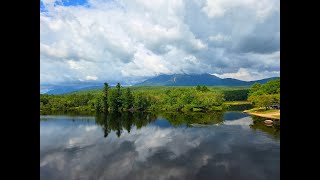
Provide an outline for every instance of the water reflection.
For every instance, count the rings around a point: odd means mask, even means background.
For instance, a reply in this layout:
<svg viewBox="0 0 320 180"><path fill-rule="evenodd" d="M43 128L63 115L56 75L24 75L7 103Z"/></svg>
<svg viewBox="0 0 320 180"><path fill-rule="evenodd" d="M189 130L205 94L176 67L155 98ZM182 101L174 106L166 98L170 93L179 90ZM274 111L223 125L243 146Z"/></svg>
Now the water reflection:
<svg viewBox="0 0 320 180"><path fill-rule="evenodd" d="M227 109L229 110L227 111L242 111L246 110L251 109L254 107L252 104L236 104L232 105L229 105Z"/></svg>
<svg viewBox="0 0 320 180"><path fill-rule="evenodd" d="M279 179L280 142L271 136L272 132L261 130L265 127L258 126L259 120L238 112L228 112L226 113L204 114L200 113L188 114L166 113L143 113L101 114L94 117L78 117L58 116L41 116L40 127L40 177L47 180L54 179L148 179ZM199 128L193 124L206 125Z"/></svg>
<svg viewBox="0 0 320 180"><path fill-rule="evenodd" d="M182 126L180 125L185 124L189 127L196 124L209 125L222 123L223 121L223 113L221 112L216 112L212 113L164 113L160 114L160 116L166 119L174 126Z"/></svg>
<svg viewBox="0 0 320 180"><path fill-rule="evenodd" d="M250 128L268 133L270 135L274 138L278 140L280 139L280 121L274 121L274 123L270 126L268 126L263 122L268 118L264 118L256 116L252 116L253 122L254 123L250 124Z"/></svg>
<svg viewBox="0 0 320 180"><path fill-rule="evenodd" d="M236 112L227 112L226 113L220 112L211 113L207 114L203 113L167 113L137 112L136 113L128 112L118 113L120 112L106 113L96 114L95 119L97 124L102 127L104 134L105 139L112 131L115 132L118 137L120 137L124 129L129 133L134 125L138 130L152 122L160 126L166 123L166 127L174 126L175 127L183 126L188 127L204 127L200 125L218 125L223 123L225 125L238 125L243 127L261 131L266 132L274 138L280 140L280 127L279 123L275 123L271 126L267 126L263 121L267 119L266 118L255 116L251 116L251 119L247 114ZM156 122L154 121L159 120Z"/></svg>
<svg viewBox="0 0 320 180"><path fill-rule="evenodd" d="M108 135L111 131L115 131L118 137L120 137L123 130L124 128L129 134L133 125L134 126L138 129L139 129L153 121L157 120L157 116L153 113L145 112L138 112L134 113L128 112L121 113L117 112L112 112L114 113L105 113L97 114L95 118L96 118L96 123L101 126L104 132L104 137L107 137Z"/></svg>
<svg viewBox="0 0 320 180"><path fill-rule="evenodd" d="M218 124L223 122L223 114L225 114L221 112L209 113L211 114L199 113L162 113L142 112L138 112L134 113L130 112L125 112L121 113L117 112L108 113L104 113L96 114L95 118L97 124L101 126L104 132L104 137L108 137L109 133L112 131L116 132L116 136L120 137L123 130L126 130L129 134L133 125L138 129L139 129L158 119L164 119L169 122L168 126L172 126L176 127L181 126L192 127L200 124L203 125L207 125ZM161 121L159 122L154 122L158 125L160 125Z"/></svg>

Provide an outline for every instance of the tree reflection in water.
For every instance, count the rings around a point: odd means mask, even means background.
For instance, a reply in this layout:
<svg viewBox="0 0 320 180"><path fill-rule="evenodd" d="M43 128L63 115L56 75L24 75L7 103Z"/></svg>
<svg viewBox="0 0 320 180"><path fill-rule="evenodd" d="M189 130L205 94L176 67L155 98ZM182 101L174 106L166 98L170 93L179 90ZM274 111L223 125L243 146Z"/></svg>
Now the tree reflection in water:
<svg viewBox="0 0 320 180"><path fill-rule="evenodd" d="M128 133L130 133L132 126L136 126L137 129L139 129L144 126L145 126L151 122L156 120L157 118L155 114L147 112L134 112L136 113L128 112L121 112L123 113L115 112L110 112L108 113L97 113L96 116L96 123L101 126L104 132L104 137L107 137L110 133L112 131L116 132L116 136L120 137L123 130L123 129L127 130Z"/></svg>
<svg viewBox="0 0 320 180"><path fill-rule="evenodd" d="M124 129L129 133L134 125L138 129L139 129L160 118L165 119L173 126L176 127L183 125L187 127L194 127L194 125L203 125L222 124L225 120L225 112L220 112L219 111L210 113L192 112L184 113L178 112L118 112L96 113L95 115L96 123L101 126L104 132L104 137L108 137L108 136L112 131L115 132L118 137L120 137ZM251 129L255 130L259 130L264 132L270 135L274 138L278 140L280 139L280 121L276 121L272 126L267 126L264 122L267 118L260 117L256 116L248 116L252 118L252 124L249 125ZM80 114L68 114L69 116L73 116L78 117ZM240 118L238 114L235 119ZM229 115L227 119L230 119ZM242 118L247 116L241 116ZM46 118L41 119L45 120Z"/></svg>
<svg viewBox="0 0 320 180"><path fill-rule="evenodd" d="M277 122L279 123L275 123L271 126L267 126L264 122L267 118L260 117L256 116L252 116L253 122L249 127L255 130L260 130L269 134L275 138L275 139L279 140L280 138L280 121Z"/></svg>
<svg viewBox="0 0 320 180"><path fill-rule="evenodd" d="M218 124L223 122L223 112L220 112L216 111L218 112L208 113L200 113L202 112L194 113L164 113L160 114L160 116L166 119L174 126L179 126L183 124L186 124L188 128L189 127L193 124L200 124L205 125Z"/></svg>
<svg viewBox="0 0 320 180"><path fill-rule="evenodd" d="M123 113L117 112L110 112L106 113L97 113L95 117L96 119L96 123L101 126L104 132L104 137L107 137L112 131L116 132L116 136L120 137L124 128L129 134L133 126L139 129L145 126L159 118L163 118L167 120L171 125L176 126L180 126L184 124L189 127L193 124L203 124L205 125L221 123L223 122L223 112L207 113L209 114L201 113L160 113L156 114L151 112L121 112Z"/></svg>

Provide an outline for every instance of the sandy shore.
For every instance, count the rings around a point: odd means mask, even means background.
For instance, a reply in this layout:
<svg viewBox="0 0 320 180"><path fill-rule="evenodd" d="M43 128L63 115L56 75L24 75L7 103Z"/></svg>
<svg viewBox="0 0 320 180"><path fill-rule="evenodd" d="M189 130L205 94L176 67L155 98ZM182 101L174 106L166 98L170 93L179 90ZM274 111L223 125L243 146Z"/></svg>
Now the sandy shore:
<svg viewBox="0 0 320 180"><path fill-rule="evenodd" d="M263 117L275 119L279 119L280 121L280 111L276 110L278 111L272 112L248 112L247 110L243 112L251 115L253 115Z"/></svg>

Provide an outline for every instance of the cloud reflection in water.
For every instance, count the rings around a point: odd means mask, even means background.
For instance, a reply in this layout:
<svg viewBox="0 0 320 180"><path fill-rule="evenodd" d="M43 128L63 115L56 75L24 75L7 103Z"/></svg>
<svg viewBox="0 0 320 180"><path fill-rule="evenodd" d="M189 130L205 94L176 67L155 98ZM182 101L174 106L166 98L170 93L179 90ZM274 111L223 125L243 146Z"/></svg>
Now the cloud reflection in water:
<svg viewBox="0 0 320 180"><path fill-rule="evenodd" d="M40 155L40 163L41 179L279 179L280 169L280 142L263 132L250 129L248 122L252 122L251 117L247 116L239 119L225 122L219 126L211 125L203 128L180 126L161 127L155 123L151 123L139 129L135 125L131 127L129 134L126 129L121 129L121 136L117 137L116 131L110 131L108 137L104 139L104 130L92 120L88 121L76 121L72 123L65 119L59 119L40 122L40 134L41 138Z"/></svg>

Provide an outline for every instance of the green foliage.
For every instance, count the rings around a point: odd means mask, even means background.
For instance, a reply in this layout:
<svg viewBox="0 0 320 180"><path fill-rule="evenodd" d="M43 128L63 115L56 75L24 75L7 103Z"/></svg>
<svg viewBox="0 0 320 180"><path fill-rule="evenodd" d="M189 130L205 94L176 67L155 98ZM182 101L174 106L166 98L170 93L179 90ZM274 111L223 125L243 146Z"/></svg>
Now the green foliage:
<svg viewBox="0 0 320 180"><path fill-rule="evenodd" d="M204 85L200 88L202 89L200 90L205 92L206 91L210 91L207 86Z"/></svg>
<svg viewBox="0 0 320 180"><path fill-rule="evenodd" d="M242 101L247 100L249 92L249 90L247 89L225 89L227 90L222 90L222 91L224 95L225 100L228 101Z"/></svg>
<svg viewBox="0 0 320 180"><path fill-rule="evenodd" d="M150 104L150 97L144 93L140 92L135 94L134 103L134 107L139 110L143 110L147 109L147 108Z"/></svg>
<svg viewBox="0 0 320 180"><path fill-rule="evenodd" d="M250 88L249 93L250 91L249 96L256 96L266 94L280 94L280 78L277 79L268 81L266 84L262 85L258 83L256 83L251 87Z"/></svg>
<svg viewBox="0 0 320 180"><path fill-rule="evenodd" d="M265 93L270 94L280 94L280 78L277 79L268 81L267 83L262 86L262 89Z"/></svg>
<svg viewBox="0 0 320 180"><path fill-rule="evenodd" d="M95 107L95 106L99 106L95 100L95 96L91 94L75 95L63 96L65 95L49 95L43 94L45 95L40 95L40 110L47 111L54 111L79 110L94 111Z"/></svg>
<svg viewBox="0 0 320 180"><path fill-rule="evenodd" d="M104 105L108 104L106 102L107 98L106 100L104 95L99 95L101 94L97 95L94 99L93 103L93 107L95 107L96 111L99 112L105 111L109 109L104 109L107 107Z"/></svg>
<svg viewBox="0 0 320 180"><path fill-rule="evenodd" d="M250 92L249 94L248 101L252 102L255 106L260 107L265 107L265 109L268 109L272 103L280 103L280 78L277 79L268 81L267 83L263 85L256 83L250 88Z"/></svg>
<svg viewBox="0 0 320 180"><path fill-rule="evenodd" d="M264 95L254 96L250 96L248 100L254 103L255 106L261 107L265 107L267 110L268 108L271 104L273 102L273 98L272 95L266 94L262 94Z"/></svg>
<svg viewBox="0 0 320 180"><path fill-rule="evenodd" d="M201 108L207 110L211 107L214 106L221 106L224 101L223 94L220 92L204 92L200 91L195 93L195 98L193 102L197 108Z"/></svg>
<svg viewBox="0 0 320 180"><path fill-rule="evenodd" d="M108 99L108 94L109 88L108 83L104 83L103 94L103 99L102 97L103 103L102 110L101 107L97 108L98 112L99 111L103 110L104 112L108 111L109 106Z"/></svg>
<svg viewBox="0 0 320 180"><path fill-rule="evenodd" d="M201 88L189 87L151 88L135 88L137 87L124 88L118 83L116 87L110 88L106 82L103 89L101 89L100 93L88 94L76 94L54 95L40 95L40 110L46 110L53 111L84 110L102 112L111 111L115 111L138 110L143 111L147 110L156 111L185 111L183 112L192 111L209 111L222 110L222 105L225 100L224 96L225 92L219 89L211 88L204 86L198 86ZM240 89L235 89L235 91L242 90Z"/></svg>
<svg viewBox="0 0 320 180"><path fill-rule="evenodd" d="M111 89L110 94L109 102L110 106L110 109L113 111L118 111L119 109L120 107L121 109L122 103L121 98L122 100L121 93L121 92L119 88L115 88L117 89Z"/></svg>
<svg viewBox="0 0 320 180"><path fill-rule="evenodd" d="M137 92L148 91L146 92L153 91L160 91L162 92L166 90L171 90L176 88L183 89L189 89L193 87L189 86L131 86L130 89L133 92ZM207 86L209 90L219 91L223 92L228 91L232 91L245 90L249 91L249 87L245 86L232 87L228 86ZM94 89L83 90L72 92L64 94L65 95L70 95L74 94L74 95L93 94L100 94L103 90L103 88L92 88ZM244 100L248 99L247 98L243 99Z"/></svg>
<svg viewBox="0 0 320 180"><path fill-rule="evenodd" d="M208 87L204 85L203 86L197 85L196 88L197 91L210 91Z"/></svg>
<svg viewBox="0 0 320 180"><path fill-rule="evenodd" d="M260 83L254 83L250 89L249 92L251 94L260 90L261 90L262 86Z"/></svg>
<svg viewBox="0 0 320 180"><path fill-rule="evenodd" d="M125 94L124 92L124 96L123 100L124 98L124 102L123 104L125 109L128 109L133 108L134 102L134 97L130 89L131 88L127 88Z"/></svg>

